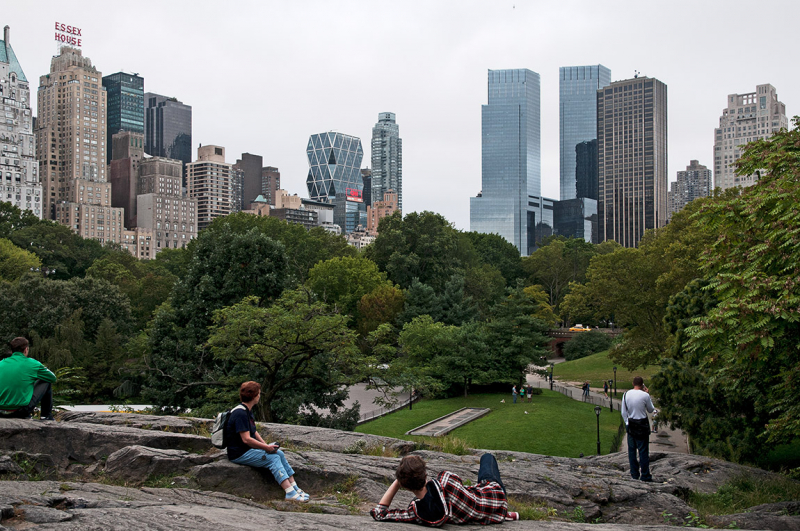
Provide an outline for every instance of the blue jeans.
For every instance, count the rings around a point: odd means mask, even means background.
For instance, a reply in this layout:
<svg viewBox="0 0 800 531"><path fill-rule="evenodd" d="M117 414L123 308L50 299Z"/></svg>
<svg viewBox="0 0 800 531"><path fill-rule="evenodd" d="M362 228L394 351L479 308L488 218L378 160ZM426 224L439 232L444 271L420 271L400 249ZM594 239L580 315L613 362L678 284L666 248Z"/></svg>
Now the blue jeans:
<svg viewBox="0 0 800 531"><path fill-rule="evenodd" d="M478 484L479 484L485 481L494 481L498 483L505 493L505 488L501 480L498 465L496 459L492 454L487 453L481 456L478 477Z"/></svg>
<svg viewBox="0 0 800 531"><path fill-rule="evenodd" d="M632 479L640 479L644 481L650 481L652 478L649 467L649 439L641 439L635 438L628 434L627 437L630 471ZM637 458L637 450L638 452L638 461Z"/></svg>
<svg viewBox="0 0 800 531"><path fill-rule="evenodd" d="M294 475L294 471L289 464L284 455L283 451L279 449L274 453L268 453L264 450L260 449L250 449L240 457L231 461L234 463L253 467L264 468L268 468L271 472L276 480L279 484L286 480Z"/></svg>

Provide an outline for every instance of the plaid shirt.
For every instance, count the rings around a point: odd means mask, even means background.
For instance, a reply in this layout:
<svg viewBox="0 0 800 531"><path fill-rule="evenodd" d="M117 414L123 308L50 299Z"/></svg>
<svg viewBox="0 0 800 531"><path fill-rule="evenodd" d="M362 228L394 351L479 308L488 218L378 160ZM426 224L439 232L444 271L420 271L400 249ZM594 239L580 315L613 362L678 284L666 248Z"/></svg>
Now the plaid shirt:
<svg viewBox="0 0 800 531"><path fill-rule="evenodd" d="M433 483L436 488L436 492L428 492L428 495L439 497L444 507L445 513L443 517L435 521L428 521L419 516L416 505L418 500L414 499L406 509L390 509L386 506L378 504L370 513L374 520L407 522L436 527L448 522L453 524L472 523L486 524L501 523L509 517L506 496L499 484L495 482L486 482L476 486L465 487L459 476L447 471L442 471Z"/></svg>

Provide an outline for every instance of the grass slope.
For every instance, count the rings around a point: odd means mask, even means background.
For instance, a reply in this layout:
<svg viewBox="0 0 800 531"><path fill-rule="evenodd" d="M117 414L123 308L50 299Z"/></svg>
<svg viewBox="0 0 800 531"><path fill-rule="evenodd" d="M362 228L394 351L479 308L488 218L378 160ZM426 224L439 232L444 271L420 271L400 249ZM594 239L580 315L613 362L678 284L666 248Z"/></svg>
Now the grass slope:
<svg viewBox="0 0 800 531"><path fill-rule="evenodd" d="M597 422L593 406L570 399L556 392L545 390L543 394L534 396L531 403L525 402L512 403L510 394L478 394L470 396L437 400L424 400L414 405L412 410L405 409L357 427L356 432L394 437L406 440L425 441L433 438L405 435L406 431L465 407L486 407L492 409L491 413L453 431L450 435L464 441L471 448L528 452L546 455L573 457L596 454ZM607 454L620 423L620 414L616 411L610 413L607 407L600 413L600 436L602 453Z"/></svg>
<svg viewBox="0 0 800 531"><path fill-rule="evenodd" d="M554 366L554 379L564 382L578 382L589 381L592 389L602 389L604 380L614 379L614 362L608 358L608 350L573 361L567 361ZM659 370L659 366L652 366L634 371L630 371L617 364L617 390L623 390L632 389L632 380L634 376L643 376L646 386L651 376Z"/></svg>

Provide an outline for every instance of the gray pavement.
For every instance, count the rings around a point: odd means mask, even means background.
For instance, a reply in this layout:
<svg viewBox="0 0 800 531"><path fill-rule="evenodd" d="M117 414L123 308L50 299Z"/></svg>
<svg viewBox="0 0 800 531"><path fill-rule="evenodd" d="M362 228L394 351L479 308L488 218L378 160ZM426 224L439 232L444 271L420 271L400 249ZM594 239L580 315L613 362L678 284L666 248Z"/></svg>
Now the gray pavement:
<svg viewBox="0 0 800 531"><path fill-rule="evenodd" d="M491 412L490 408L463 408L454 412L429 422L405 433L408 435L437 436L443 436L457 428L481 417Z"/></svg>

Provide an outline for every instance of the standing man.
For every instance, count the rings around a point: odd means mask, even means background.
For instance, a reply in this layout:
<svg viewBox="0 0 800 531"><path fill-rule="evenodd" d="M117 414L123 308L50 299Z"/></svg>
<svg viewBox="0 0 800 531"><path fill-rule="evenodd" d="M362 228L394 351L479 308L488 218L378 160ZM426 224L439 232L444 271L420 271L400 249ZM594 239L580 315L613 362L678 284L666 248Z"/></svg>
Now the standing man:
<svg viewBox="0 0 800 531"><path fill-rule="evenodd" d="M41 412L40 419L45 420L54 420L52 413L53 402L52 383L56 383L56 376L39 361L27 357L29 350L29 341L23 337L18 337L9 342L13 354L0 362L0 418L15 418L26 419L30 418L36 406L41 402Z"/></svg>
<svg viewBox="0 0 800 531"><path fill-rule="evenodd" d="M621 414L626 426L627 435L628 453L631 477L647 482L651 482L652 478L649 467L649 446L650 426L647 413L654 413L654 408L648 389L644 384L642 377L638 376L633 379L634 388L623 395Z"/></svg>
<svg viewBox="0 0 800 531"><path fill-rule="evenodd" d="M515 384L512 388L513 403L516 403L517 401L517 396L518 394L517 389Z"/></svg>

